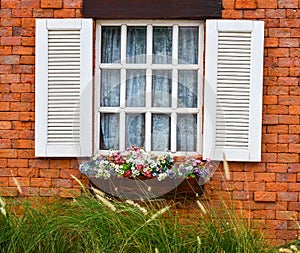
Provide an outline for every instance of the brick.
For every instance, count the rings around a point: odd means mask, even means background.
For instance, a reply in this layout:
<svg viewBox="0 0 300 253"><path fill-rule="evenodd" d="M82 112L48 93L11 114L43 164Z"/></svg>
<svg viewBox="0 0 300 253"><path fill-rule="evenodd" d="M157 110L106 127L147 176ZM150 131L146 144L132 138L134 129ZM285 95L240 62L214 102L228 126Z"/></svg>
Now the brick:
<svg viewBox="0 0 300 253"><path fill-rule="evenodd" d="M298 0L278 0L278 8L298 8Z"/></svg>
<svg viewBox="0 0 300 253"><path fill-rule="evenodd" d="M58 196L59 192L59 189L57 188L40 188L40 196L45 197L53 197Z"/></svg>
<svg viewBox="0 0 300 253"><path fill-rule="evenodd" d="M49 168L49 160L34 159L30 159L29 162L29 167L34 168Z"/></svg>
<svg viewBox="0 0 300 253"><path fill-rule="evenodd" d="M263 115L263 119L262 120L263 124L270 125L275 125L273 124L277 125L279 121L278 120L278 115Z"/></svg>
<svg viewBox="0 0 300 253"><path fill-rule="evenodd" d="M263 134L262 137L262 142L265 143L277 143L278 139L278 135L276 134Z"/></svg>
<svg viewBox="0 0 300 253"><path fill-rule="evenodd" d="M245 9L244 11L243 18L248 19L261 19L265 18L265 10L263 9L249 10L251 9Z"/></svg>
<svg viewBox="0 0 300 253"><path fill-rule="evenodd" d="M257 7L260 8L266 8L264 9L273 8L273 9L277 8L277 0L267 0L269 1L263 0L257 0Z"/></svg>
<svg viewBox="0 0 300 253"><path fill-rule="evenodd" d="M12 145L12 147L18 149L22 149L33 148L33 141L31 140L13 140Z"/></svg>
<svg viewBox="0 0 300 253"><path fill-rule="evenodd" d="M300 134L300 125L290 125L289 128L289 133L292 134Z"/></svg>
<svg viewBox="0 0 300 253"><path fill-rule="evenodd" d="M253 163L245 163L244 166L244 171L247 172L265 172L266 170L266 165L263 163L257 163L251 162Z"/></svg>
<svg viewBox="0 0 300 253"><path fill-rule="evenodd" d="M287 115L279 115L279 124L299 124L299 116Z"/></svg>
<svg viewBox="0 0 300 253"><path fill-rule="evenodd" d="M70 160L64 159L66 160L61 159L58 159L54 160L50 160L50 168L66 169L69 169L70 167Z"/></svg>
<svg viewBox="0 0 300 253"><path fill-rule="evenodd" d="M273 210L254 210L253 213L253 217L256 219L274 219L275 217L275 211Z"/></svg>
<svg viewBox="0 0 300 253"><path fill-rule="evenodd" d="M76 189L76 188L71 189L61 188L59 192L59 197L66 198L76 198L80 197L81 193L81 189L80 188Z"/></svg>
<svg viewBox="0 0 300 253"><path fill-rule="evenodd" d="M298 78L294 77L279 77L278 80L278 85L283 85L294 86L298 85Z"/></svg>
<svg viewBox="0 0 300 253"><path fill-rule="evenodd" d="M50 169L42 168L40 170L40 177L51 178L59 178L59 169L52 169L54 168Z"/></svg>
<svg viewBox="0 0 300 253"><path fill-rule="evenodd" d="M252 172L233 172L232 175L233 181L243 181L247 182L250 181L254 181L254 173Z"/></svg>
<svg viewBox="0 0 300 253"><path fill-rule="evenodd" d="M12 121L12 127L11 129L15 130L19 130L32 129L32 123L30 122L14 121Z"/></svg>
<svg viewBox="0 0 300 253"><path fill-rule="evenodd" d="M296 173L300 172L300 164L289 164L288 167L288 172L291 173Z"/></svg>
<svg viewBox="0 0 300 253"><path fill-rule="evenodd" d="M33 73L33 65L17 65L13 67L13 73Z"/></svg>
<svg viewBox="0 0 300 253"><path fill-rule="evenodd" d="M22 194L21 192L20 196L25 197L35 197L35 198L39 196L39 188L35 187L31 187L32 186L28 187L22 187Z"/></svg>
<svg viewBox="0 0 300 253"><path fill-rule="evenodd" d="M239 191L233 191L233 199L238 200L249 200L253 199L253 192Z"/></svg>
<svg viewBox="0 0 300 253"><path fill-rule="evenodd" d="M288 152L289 148L288 149L288 144L266 144L266 151L269 152L277 152L275 153L282 152Z"/></svg>
<svg viewBox="0 0 300 253"><path fill-rule="evenodd" d="M35 61L35 60L34 56L21 56L20 60L20 64L25 64L25 65L27 64L34 65ZM28 46L33 46L34 42L35 41L31 39L23 38L22 41L22 45L26 46L30 45Z"/></svg>
<svg viewBox="0 0 300 253"><path fill-rule="evenodd" d="M17 83L13 83L11 86L11 91L14 92L19 92L17 93L22 92L22 93L25 92L30 92L31 88L30 84L23 84Z"/></svg>
<svg viewBox="0 0 300 253"><path fill-rule="evenodd" d="M38 0L21 0L21 8L37 8L41 7L39 5L40 1Z"/></svg>
<svg viewBox="0 0 300 253"><path fill-rule="evenodd" d="M18 120L20 119L19 112L0 112L0 120Z"/></svg>
<svg viewBox="0 0 300 253"><path fill-rule="evenodd" d="M277 86L278 84L278 77L264 77L264 85L267 86L271 85L273 86Z"/></svg>
<svg viewBox="0 0 300 253"><path fill-rule="evenodd" d="M3 177L3 176L8 177L6 176L10 177L13 176L17 176L17 169L15 168L11 168L3 167L5 168L1 168L0 172L0 176Z"/></svg>
<svg viewBox="0 0 300 253"><path fill-rule="evenodd" d="M287 48L268 48L267 50L269 58L270 57L288 57L290 56L289 51L289 49Z"/></svg>
<svg viewBox="0 0 300 253"><path fill-rule="evenodd" d="M0 158L17 158L17 150L13 149L0 149Z"/></svg>
<svg viewBox="0 0 300 253"><path fill-rule="evenodd" d="M71 188L72 186L72 180L68 179L52 179L52 186L55 188Z"/></svg>
<svg viewBox="0 0 300 253"><path fill-rule="evenodd" d="M38 169L34 168L30 168L30 167L28 168L18 168L17 175L20 177L38 177L39 173Z"/></svg>
<svg viewBox="0 0 300 253"><path fill-rule="evenodd" d="M82 7L82 1L80 0L64 0L63 3L63 8L74 8L74 9L76 8L81 9ZM233 2L233 0L227 0L222 3L225 9L226 8L227 8L229 2ZM231 5L233 6L232 3ZM224 5L225 3L225 7Z"/></svg>
<svg viewBox="0 0 300 253"><path fill-rule="evenodd" d="M26 159L9 159L7 160L8 164L7 166L10 167L28 167L28 160Z"/></svg>
<svg viewBox="0 0 300 253"><path fill-rule="evenodd" d="M7 166L7 159L0 159L0 167L2 167L2 168Z"/></svg>
<svg viewBox="0 0 300 253"><path fill-rule="evenodd" d="M14 8L20 8L20 0L10 1L12 0L1 0L1 8L4 8L2 9L7 8L11 9Z"/></svg>
<svg viewBox="0 0 300 253"><path fill-rule="evenodd" d="M286 163L298 163L299 161L299 154L280 154L279 152L278 157L278 162L281 163L285 162Z"/></svg>
<svg viewBox="0 0 300 253"><path fill-rule="evenodd" d="M256 0L236 0L235 4L235 8L238 9L256 9L257 7L257 5Z"/></svg>
<svg viewBox="0 0 300 253"><path fill-rule="evenodd" d="M267 127L267 133L278 133L287 134L289 131L288 125L271 125Z"/></svg>
<svg viewBox="0 0 300 253"><path fill-rule="evenodd" d="M276 105L278 102L278 97L274 95L264 95L263 98L263 104L267 105L274 104Z"/></svg>
<svg viewBox="0 0 300 253"><path fill-rule="evenodd" d="M300 106L294 105L296 106L289 106L289 114L291 114L300 115Z"/></svg>
<svg viewBox="0 0 300 253"><path fill-rule="evenodd" d="M267 9L266 12L266 18L286 18L286 14L285 10L279 9ZM273 34L271 33L270 37L275 37L277 36L272 36Z"/></svg>
<svg viewBox="0 0 300 253"><path fill-rule="evenodd" d="M23 121L34 121L34 113L32 112L23 112L21 113L20 114L20 120Z"/></svg>
<svg viewBox="0 0 300 253"><path fill-rule="evenodd" d="M24 130L26 131L21 131L20 134L20 138L24 140L25 139L34 140L34 131L28 131Z"/></svg>
<svg viewBox="0 0 300 253"><path fill-rule="evenodd" d="M21 150L17 150L17 157L20 158L24 158L31 159L35 157L34 152L34 150L32 149L19 149Z"/></svg>
<svg viewBox="0 0 300 253"><path fill-rule="evenodd" d="M274 192L259 191L255 191L254 194L254 201L261 202L275 202L277 198L276 193Z"/></svg>
<svg viewBox="0 0 300 253"><path fill-rule="evenodd" d="M41 8L46 8L44 9L48 8L53 9L58 8L62 8L63 6L63 1L61 0L41 0Z"/></svg>
<svg viewBox="0 0 300 253"><path fill-rule="evenodd" d="M262 153L262 162L266 162L271 163L277 162L277 154L275 153Z"/></svg>
<svg viewBox="0 0 300 253"><path fill-rule="evenodd" d="M300 93L300 87L298 86L296 87L290 87L290 94L293 95L298 95L299 97Z"/></svg>
<svg viewBox="0 0 300 253"><path fill-rule="evenodd" d="M60 10L54 10L54 18L74 18L75 16L75 10L73 9L62 9Z"/></svg>
<svg viewBox="0 0 300 253"><path fill-rule="evenodd" d="M54 10L52 9L34 9L33 12L33 17L36 18L50 18L54 16Z"/></svg>
<svg viewBox="0 0 300 253"><path fill-rule="evenodd" d="M32 47L18 46L13 46L13 54L16 55L32 55L33 53L33 49Z"/></svg>
<svg viewBox="0 0 300 253"><path fill-rule="evenodd" d="M34 95L36 94L30 93L21 93L21 101L24 102L32 102L33 104L35 96Z"/></svg>
<svg viewBox="0 0 300 253"><path fill-rule="evenodd" d="M264 19L265 23L265 28L276 28L280 27L280 24L279 19L275 19L267 18L269 19Z"/></svg>
<svg viewBox="0 0 300 253"><path fill-rule="evenodd" d="M288 205L288 210L291 211L295 211L300 212L300 203L296 201L298 200L296 198L295 202L289 202Z"/></svg>
<svg viewBox="0 0 300 253"><path fill-rule="evenodd" d="M264 57L264 65L265 69L267 67L274 67L278 66L278 61L276 57ZM271 38L274 39L276 38Z"/></svg>
<svg viewBox="0 0 300 253"><path fill-rule="evenodd" d="M19 83L20 81L20 74L8 74L2 75L1 73L0 78L0 82L3 83Z"/></svg>
<svg viewBox="0 0 300 253"><path fill-rule="evenodd" d="M271 37L273 38L265 38L264 45L265 43L265 47L278 47L279 41L279 39L277 38Z"/></svg>
<svg viewBox="0 0 300 253"><path fill-rule="evenodd" d="M295 38L296 39L290 38L280 38L279 41L279 47L299 47L299 40Z"/></svg>
<svg viewBox="0 0 300 253"><path fill-rule="evenodd" d="M222 190L229 191L243 191L244 189L244 183L242 182L221 182L222 186Z"/></svg>
<svg viewBox="0 0 300 253"><path fill-rule="evenodd" d="M7 139L0 139L0 149L7 149L11 148L11 140Z"/></svg>
<svg viewBox="0 0 300 253"><path fill-rule="evenodd" d="M294 153L300 153L300 144L292 143L290 144L289 145L289 152Z"/></svg>
<svg viewBox="0 0 300 253"><path fill-rule="evenodd" d="M241 10L223 10L222 13L222 17L226 19L241 19L243 16L243 11Z"/></svg>
<svg viewBox="0 0 300 253"><path fill-rule="evenodd" d="M288 186L288 191L293 192L299 192L300 190L300 183L296 182L298 183L289 183Z"/></svg>
<svg viewBox="0 0 300 253"><path fill-rule="evenodd" d="M287 221L279 220L266 220L266 228L274 229L279 230L283 230L287 229Z"/></svg>
<svg viewBox="0 0 300 253"><path fill-rule="evenodd" d="M268 68L268 74L269 76L273 76L282 77L289 76L289 68L281 68L283 67L279 68L275 67L276 68Z"/></svg>
<svg viewBox="0 0 300 253"><path fill-rule="evenodd" d="M16 187L0 187L0 196L3 197L14 197L18 195L18 192Z"/></svg>
<svg viewBox="0 0 300 253"><path fill-rule="evenodd" d="M10 109L10 103L8 102L0 102L0 105L1 111L9 111Z"/></svg>
<svg viewBox="0 0 300 253"><path fill-rule="evenodd" d="M11 102L11 111L18 111L22 112L27 111L25 112L31 111L32 107L32 104L31 103L23 102Z"/></svg>
<svg viewBox="0 0 300 253"><path fill-rule="evenodd" d="M77 169L61 169L60 172L60 178L67 179L71 179L72 177L72 175L79 179L80 177L81 179L81 174L79 170Z"/></svg>
<svg viewBox="0 0 300 253"><path fill-rule="evenodd" d="M31 178L30 185L32 187L40 187L44 188L51 187L51 179L49 178Z"/></svg>
<svg viewBox="0 0 300 253"><path fill-rule="evenodd" d="M278 61L278 66L281 67L288 67L295 66L295 59L290 57L291 58L279 58Z"/></svg>
<svg viewBox="0 0 300 253"><path fill-rule="evenodd" d="M286 202L293 201L297 201L298 199L298 193L294 192L278 192L277 195L278 201L288 201Z"/></svg>
<svg viewBox="0 0 300 253"><path fill-rule="evenodd" d="M245 189L243 190L248 191L265 191L265 182L247 182L249 183L245 184Z"/></svg>
<svg viewBox="0 0 300 253"><path fill-rule="evenodd" d="M266 185L266 191L274 192L273 191L279 192L283 192L288 190L288 183L286 182L267 182Z"/></svg>
<svg viewBox="0 0 300 253"><path fill-rule="evenodd" d="M19 64L20 58L20 56L14 55L6 55L4 56L0 56L0 64Z"/></svg>
<svg viewBox="0 0 300 253"><path fill-rule="evenodd" d="M29 186L30 184L30 178L22 177L10 177L9 180L9 186L15 186L19 185L20 187L25 186Z"/></svg>
<svg viewBox="0 0 300 253"><path fill-rule="evenodd" d="M296 174L294 173L276 173L276 182L296 182Z"/></svg>
<svg viewBox="0 0 300 253"><path fill-rule="evenodd" d="M0 177L0 187L8 187L8 177Z"/></svg>
<svg viewBox="0 0 300 253"><path fill-rule="evenodd" d="M287 19L280 19L280 27L299 27L299 21L298 19L290 18L287 12Z"/></svg>
<svg viewBox="0 0 300 253"><path fill-rule="evenodd" d="M300 36L300 29L298 28L292 28L291 31L291 37L295 37L299 38Z"/></svg>
<svg viewBox="0 0 300 253"><path fill-rule="evenodd" d="M16 93L3 93L1 94L0 95L0 100L3 101L7 101L11 102L20 101L20 94Z"/></svg>
<svg viewBox="0 0 300 253"><path fill-rule="evenodd" d="M293 211L276 211L276 219L279 220L289 220L297 218L297 212Z"/></svg>
<svg viewBox="0 0 300 253"><path fill-rule="evenodd" d="M300 75L300 67L291 67L290 70L290 76L294 76L299 77Z"/></svg>
<svg viewBox="0 0 300 253"><path fill-rule="evenodd" d="M253 174L255 175L255 182L274 182L275 180L275 173L257 173Z"/></svg>
<svg viewBox="0 0 300 253"><path fill-rule="evenodd" d="M10 129L11 127L11 122L9 121L0 121L0 130L5 129Z"/></svg>
<svg viewBox="0 0 300 253"><path fill-rule="evenodd" d="M285 105L268 105L267 108L267 114L274 114L279 115L288 114L289 112L289 107Z"/></svg>

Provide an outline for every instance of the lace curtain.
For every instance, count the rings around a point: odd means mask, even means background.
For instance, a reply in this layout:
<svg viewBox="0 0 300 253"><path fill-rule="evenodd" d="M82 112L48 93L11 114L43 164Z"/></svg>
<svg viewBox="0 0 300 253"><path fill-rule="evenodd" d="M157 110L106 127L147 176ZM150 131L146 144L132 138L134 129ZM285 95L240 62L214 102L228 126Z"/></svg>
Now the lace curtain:
<svg viewBox="0 0 300 253"><path fill-rule="evenodd" d="M146 99L145 95L146 87L146 69L126 69L126 107L145 107ZM197 114L178 114L176 123L177 129L177 151L196 151L197 135ZM161 70L152 70L152 107L171 107L172 98L171 94L172 90L172 70ZM127 27L126 60L127 63L138 64L146 63L146 54L147 34L146 27ZM198 27L180 27L178 38L178 60L180 64L198 64ZM179 108L197 108L197 71L189 70L178 70L178 94L177 96ZM120 70L116 69L103 69L101 72L101 107L120 107ZM171 140L171 118L169 114L156 113L152 113L151 140L152 145L151 150L158 151L170 150ZM152 60L153 64L172 64L172 27L153 27L153 53ZM120 123L119 114L107 113L101 113L100 126L100 149L119 149L119 137ZM121 31L120 27L102 27L102 51L101 58L102 63L115 63L120 62L121 54ZM145 143L145 114L127 113L125 118L126 124L126 147L134 145L143 147Z"/></svg>

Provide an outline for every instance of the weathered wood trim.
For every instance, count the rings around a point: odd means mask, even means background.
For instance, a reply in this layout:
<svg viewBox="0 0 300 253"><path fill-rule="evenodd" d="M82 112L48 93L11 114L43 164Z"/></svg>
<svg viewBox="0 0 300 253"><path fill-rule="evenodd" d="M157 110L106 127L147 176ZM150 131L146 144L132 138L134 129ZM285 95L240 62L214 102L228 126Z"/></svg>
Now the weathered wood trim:
<svg viewBox="0 0 300 253"><path fill-rule="evenodd" d="M221 18L222 0L147 0L83 0L83 13L84 17L90 17L100 19L184 19L196 19L217 18Z"/></svg>

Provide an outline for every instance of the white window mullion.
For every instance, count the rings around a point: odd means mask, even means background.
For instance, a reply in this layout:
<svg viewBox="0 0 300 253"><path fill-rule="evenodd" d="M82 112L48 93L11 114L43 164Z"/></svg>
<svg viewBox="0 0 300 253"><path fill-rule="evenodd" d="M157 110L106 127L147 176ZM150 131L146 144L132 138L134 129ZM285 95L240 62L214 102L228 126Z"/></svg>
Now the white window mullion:
<svg viewBox="0 0 300 253"><path fill-rule="evenodd" d="M178 69L176 68L174 68L172 72L172 95L171 100L172 98L172 103L171 105L173 110L176 110L177 109L178 99Z"/></svg>
<svg viewBox="0 0 300 253"><path fill-rule="evenodd" d="M171 152L176 152L177 150L177 115L174 111L172 114L171 112Z"/></svg>
<svg viewBox="0 0 300 253"><path fill-rule="evenodd" d="M151 147L152 145L151 141L152 119L152 114L151 112L147 112L145 116L145 149L147 152L151 151Z"/></svg>
<svg viewBox="0 0 300 253"><path fill-rule="evenodd" d="M126 146L125 142L126 130L126 116L124 111L122 111L120 112L119 125L119 149L121 150L125 150Z"/></svg>
<svg viewBox="0 0 300 253"><path fill-rule="evenodd" d="M147 46L146 44L147 52L146 50L147 58L147 64L149 67L152 63L152 58L153 42L153 26L151 25L147 25Z"/></svg>
<svg viewBox="0 0 300 253"><path fill-rule="evenodd" d="M179 30L178 25L174 25L173 28L173 38L172 57L172 61L173 65L177 65L178 63L178 46Z"/></svg>
<svg viewBox="0 0 300 253"><path fill-rule="evenodd" d="M126 62L126 52L127 36L127 27L126 25L122 25L121 28L121 64L125 64Z"/></svg>

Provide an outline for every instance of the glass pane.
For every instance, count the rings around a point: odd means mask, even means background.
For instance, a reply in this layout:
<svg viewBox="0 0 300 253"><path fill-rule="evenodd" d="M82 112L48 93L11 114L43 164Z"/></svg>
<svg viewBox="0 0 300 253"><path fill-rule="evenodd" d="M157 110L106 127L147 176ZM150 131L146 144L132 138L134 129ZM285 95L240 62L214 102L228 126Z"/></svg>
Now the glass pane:
<svg viewBox="0 0 300 253"><path fill-rule="evenodd" d="M104 63L113 63L120 62L121 52L121 27L109 27L103 26L102 29L102 39L101 43L102 47L101 50L102 54L101 55L101 62Z"/></svg>
<svg viewBox="0 0 300 253"><path fill-rule="evenodd" d="M102 70L101 73L101 106L114 107L118 107L120 104L120 70Z"/></svg>
<svg viewBox="0 0 300 253"><path fill-rule="evenodd" d="M172 83L172 71L168 70L155 70L153 71L152 80L152 106L155 107L171 107L171 103Z"/></svg>
<svg viewBox="0 0 300 253"><path fill-rule="evenodd" d="M128 27L127 30L127 63L146 63L146 27Z"/></svg>
<svg viewBox="0 0 300 253"><path fill-rule="evenodd" d="M169 115L161 114L153 114L152 117L152 150L157 151L165 151L170 150L170 135L171 119Z"/></svg>
<svg viewBox="0 0 300 253"><path fill-rule="evenodd" d="M179 49L178 55L180 65L181 64L197 64L198 62L198 27L180 27L179 30L179 45L178 51Z"/></svg>
<svg viewBox="0 0 300 253"><path fill-rule="evenodd" d="M197 115L195 114L178 114L177 117L177 151L196 151L197 143Z"/></svg>
<svg viewBox="0 0 300 253"><path fill-rule="evenodd" d="M126 146L127 148L132 146L143 147L144 147L145 139L145 114L127 114L126 117Z"/></svg>
<svg viewBox="0 0 300 253"><path fill-rule="evenodd" d="M171 64L172 62L172 27L154 27L153 30L153 63L156 64Z"/></svg>
<svg viewBox="0 0 300 253"><path fill-rule="evenodd" d="M178 90L178 107L182 107L195 108L197 107L197 99L198 87L197 83L198 83L197 71L189 70L183 70L178 72L179 77Z"/></svg>
<svg viewBox="0 0 300 253"><path fill-rule="evenodd" d="M131 107L144 107L145 105L145 97L146 77L146 71L144 70L127 70L126 89L126 106Z"/></svg>
<svg viewBox="0 0 300 253"><path fill-rule="evenodd" d="M103 113L102 112L100 119L100 149L103 150L115 149L119 149L119 114Z"/></svg>

